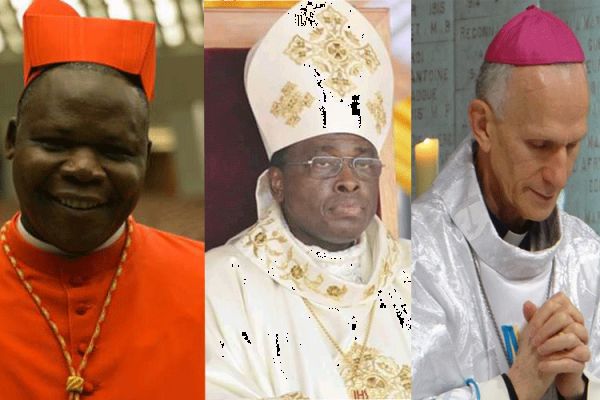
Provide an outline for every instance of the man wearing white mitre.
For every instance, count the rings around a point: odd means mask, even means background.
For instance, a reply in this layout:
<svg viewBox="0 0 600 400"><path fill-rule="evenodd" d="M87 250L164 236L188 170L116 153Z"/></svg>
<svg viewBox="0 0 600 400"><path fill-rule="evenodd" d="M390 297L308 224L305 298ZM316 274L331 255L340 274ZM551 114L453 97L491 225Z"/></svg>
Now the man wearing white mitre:
<svg viewBox="0 0 600 400"><path fill-rule="evenodd" d="M444 399L599 399L600 395L593 377L600 369L597 311L600 244L597 236L586 224L556 207L557 197L566 184L588 129L589 94L583 51L571 29L554 15L531 5L510 20L497 34L488 48L476 83L476 99L471 101L468 112L473 137L467 138L449 160L429 191L414 204L412 217L414 322L412 345L415 399L434 397Z"/></svg>
<svg viewBox="0 0 600 400"><path fill-rule="evenodd" d="M304 1L295 5L279 19L248 55L245 71L246 91L270 160L270 168L259 177L256 192L259 221L224 244L206 254L206 318L207 399L265 399L410 399L410 313L409 242L392 239L377 216L379 179L383 166L378 155L391 124L393 78L390 58L378 33L357 10L344 1Z"/></svg>

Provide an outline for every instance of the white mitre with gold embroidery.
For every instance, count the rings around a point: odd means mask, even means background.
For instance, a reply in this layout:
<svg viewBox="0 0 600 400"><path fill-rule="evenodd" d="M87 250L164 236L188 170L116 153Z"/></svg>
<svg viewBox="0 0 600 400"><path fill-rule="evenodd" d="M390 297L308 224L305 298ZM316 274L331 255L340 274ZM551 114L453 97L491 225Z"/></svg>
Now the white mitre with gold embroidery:
<svg viewBox="0 0 600 400"><path fill-rule="evenodd" d="M379 151L390 128L393 97L393 76L390 58L382 40L376 31L361 13L343 0L306 0L298 3L284 14L252 49L247 57L245 69L245 81L246 91L269 158L277 151L300 141L328 133L351 133L366 138Z"/></svg>

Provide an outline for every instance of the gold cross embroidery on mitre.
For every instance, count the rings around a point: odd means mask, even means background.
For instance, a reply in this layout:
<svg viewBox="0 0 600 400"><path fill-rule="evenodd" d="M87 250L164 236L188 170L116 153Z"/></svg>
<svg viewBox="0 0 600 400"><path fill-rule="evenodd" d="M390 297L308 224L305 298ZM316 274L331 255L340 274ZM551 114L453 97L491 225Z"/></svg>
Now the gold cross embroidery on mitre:
<svg viewBox="0 0 600 400"><path fill-rule="evenodd" d="M375 120L377 133L380 134L382 129L385 125L386 121L386 115L383 103L383 97L381 92L377 92L372 100L367 102L367 107L369 111Z"/></svg>
<svg viewBox="0 0 600 400"><path fill-rule="evenodd" d="M277 117L282 117L286 119L285 123L291 126L295 126L300 120L300 114L304 108L310 107L314 100L314 97L308 92L302 94L295 84L288 81L281 90L281 95L279 99L272 104L271 113Z"/></svg>
<svg viewBox="0 0 600 400"><path fill-rule="evenodd" d="M359 75L366 69L371 73L375 71L380 64L375 52L370 44L362 45L357 38L346 25L347 18L330 6L329 6L315 17L321 24L310 33L308 41L297 34L292 39L284 53L300 66L309 59L310 64L326 76L325 85L342 97L357 87L351 78Z"/></svg>

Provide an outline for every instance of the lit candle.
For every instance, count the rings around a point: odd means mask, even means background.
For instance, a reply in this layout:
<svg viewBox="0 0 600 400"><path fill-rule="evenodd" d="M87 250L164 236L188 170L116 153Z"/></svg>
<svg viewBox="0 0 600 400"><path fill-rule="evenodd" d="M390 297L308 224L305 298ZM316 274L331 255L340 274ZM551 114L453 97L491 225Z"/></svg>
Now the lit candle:
<svg viewBox="0 0 600 400"><path fill-rule="evenodd" d="M417 197L428 190L437 175L438 169L439 139L434 139L426 138L423 142L419 143L415 146L415 165L416 171L415 175L416 181L416 195Z"/></svg>

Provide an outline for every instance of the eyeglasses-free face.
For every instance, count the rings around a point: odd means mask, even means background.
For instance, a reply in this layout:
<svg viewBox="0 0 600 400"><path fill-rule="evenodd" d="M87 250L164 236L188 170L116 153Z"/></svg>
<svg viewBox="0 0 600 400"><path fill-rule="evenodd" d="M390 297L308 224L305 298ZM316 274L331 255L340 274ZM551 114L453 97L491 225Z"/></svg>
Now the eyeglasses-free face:
<svg viewBox="0 0 600 400"><path fill-rule="evenodd" d="M21 208L23 225L35 236L69 253L85 254L102 244L117 230L134 208L142 189L150 146L147 134L147 112L139 92L123 77L91 70L70 69L65 64L43 73L30 87L28 103L23 109L18 123L12 120L7 137L7 156L13 160L13 179Z"/></svg>

